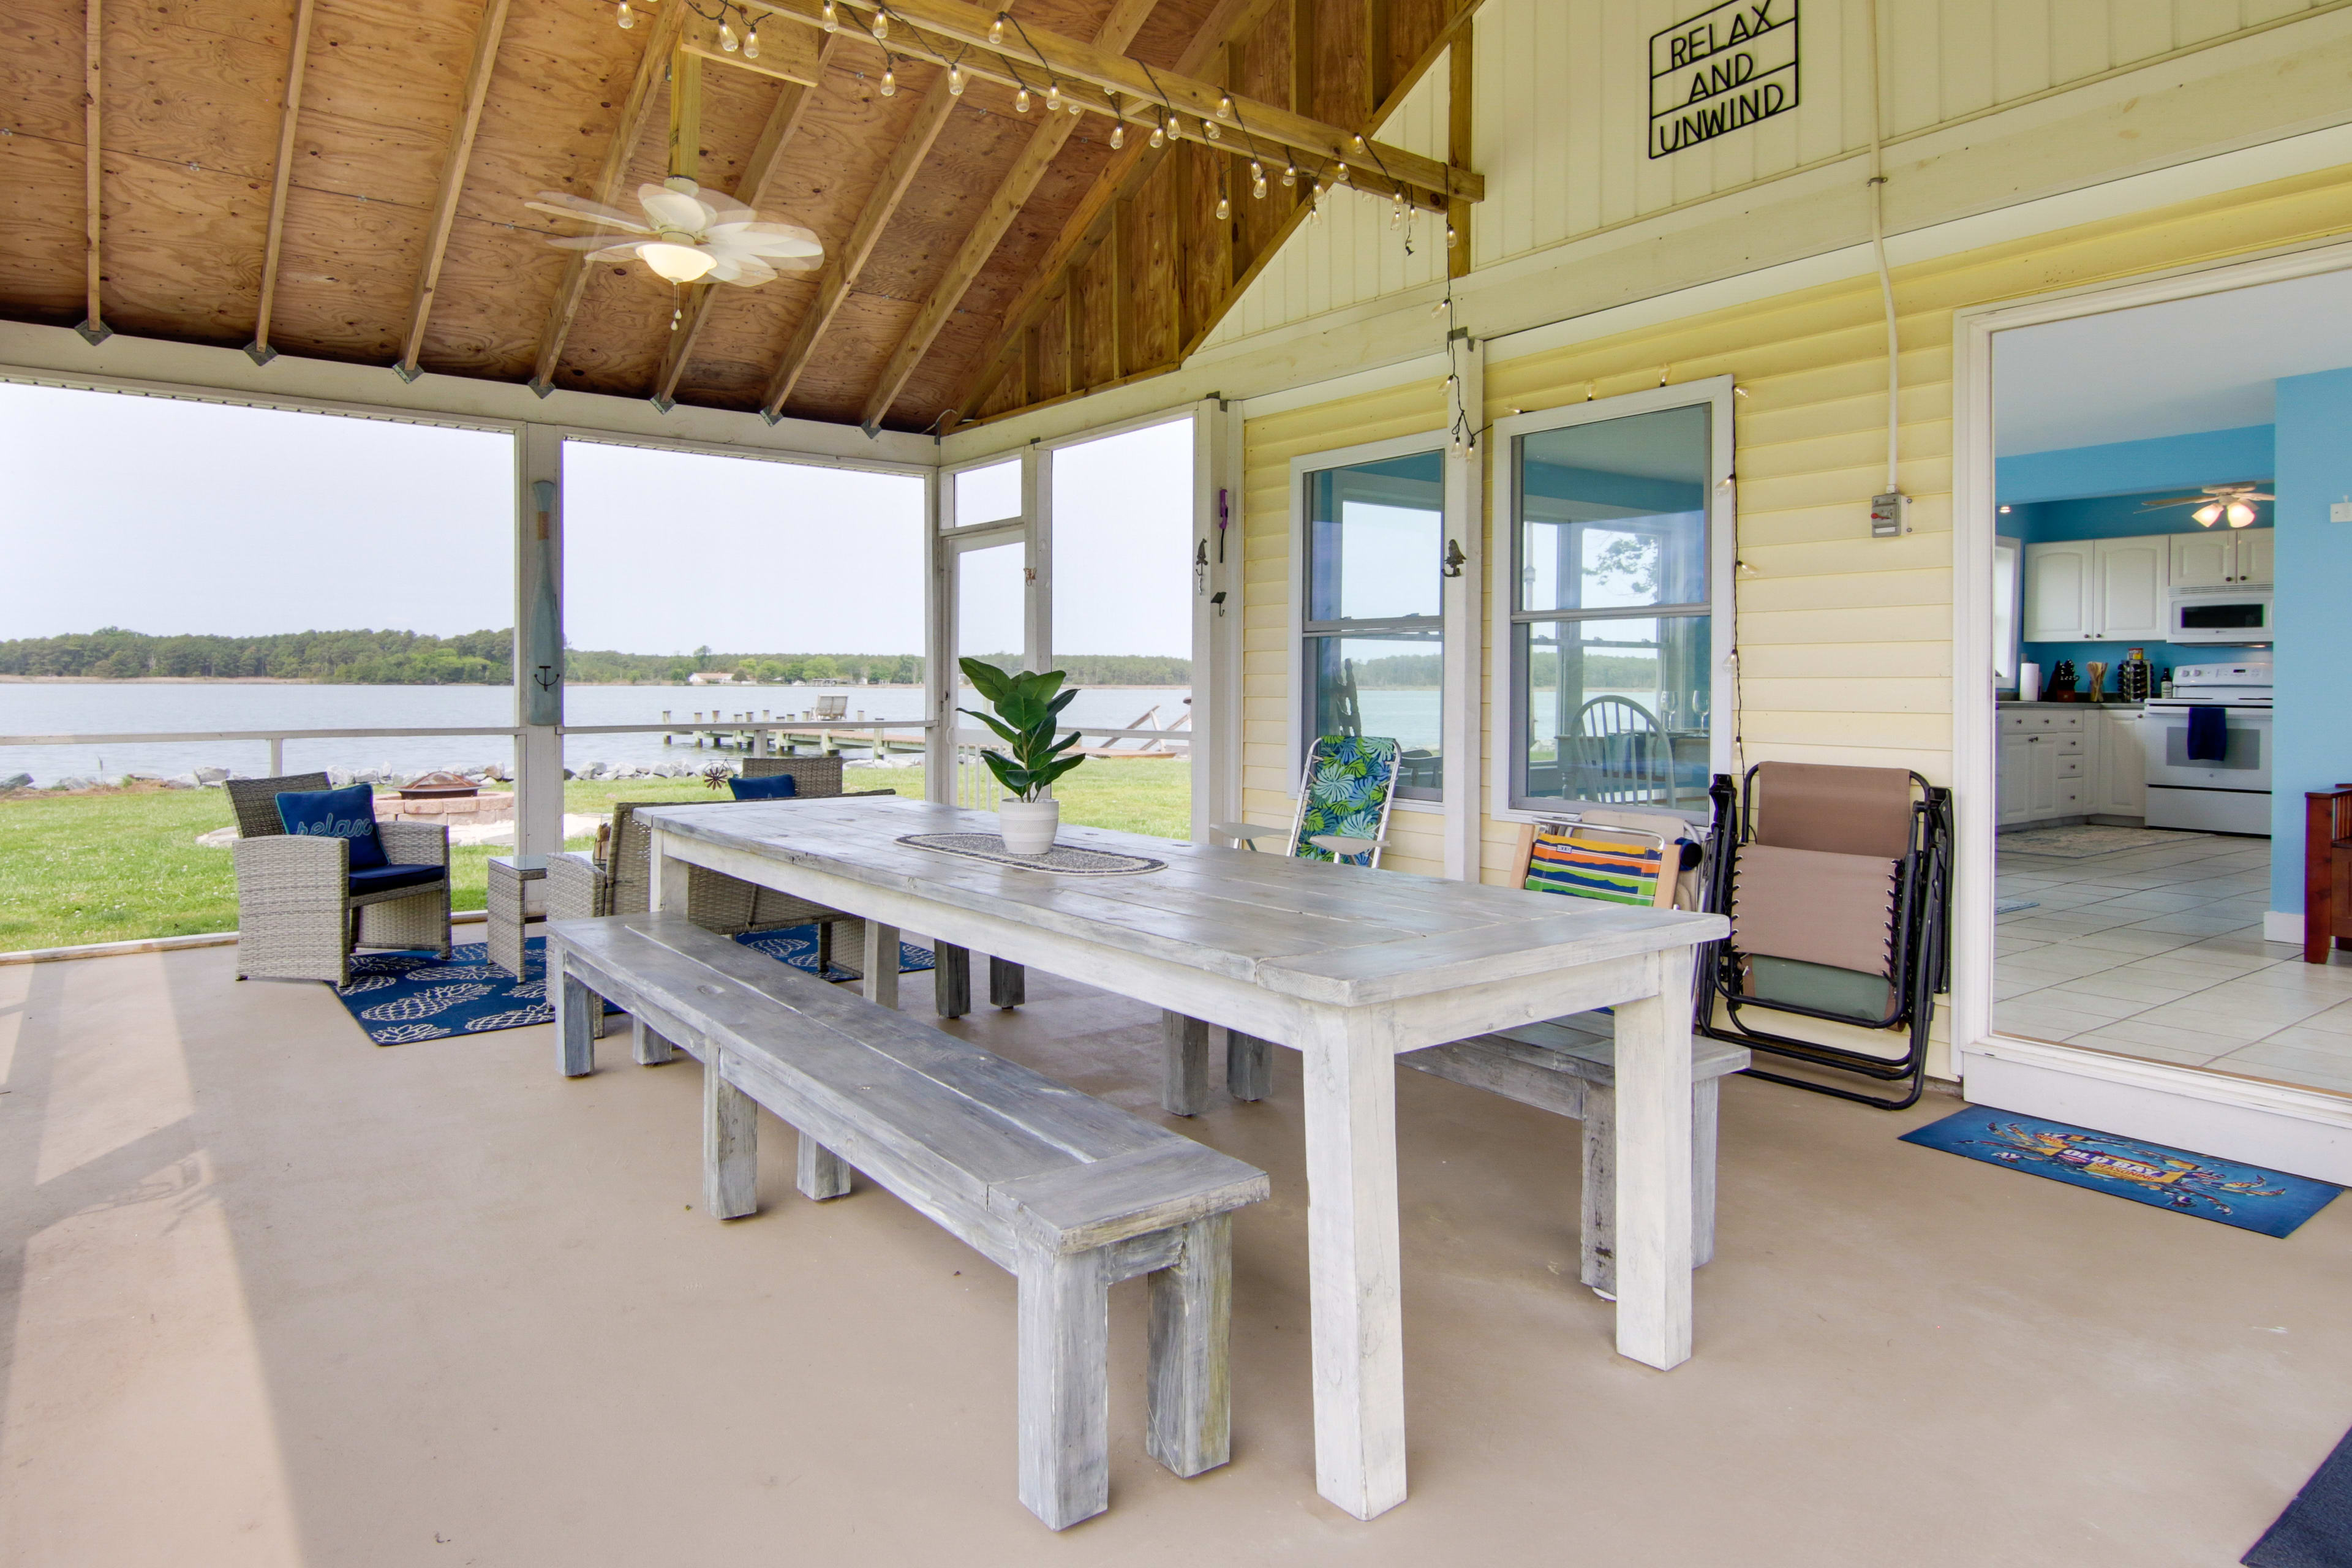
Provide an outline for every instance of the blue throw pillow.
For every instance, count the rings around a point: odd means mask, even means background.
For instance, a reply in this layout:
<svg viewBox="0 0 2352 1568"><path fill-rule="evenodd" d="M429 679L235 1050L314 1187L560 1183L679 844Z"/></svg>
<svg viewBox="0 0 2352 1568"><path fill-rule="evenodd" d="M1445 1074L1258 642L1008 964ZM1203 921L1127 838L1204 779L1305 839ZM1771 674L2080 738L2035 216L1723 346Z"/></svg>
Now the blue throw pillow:
<svg viewBox="0 0 2352 1568"><path fill-rule="evenodd" d="M388 863L373 818L372 786L362 784L338 790L278 793L275 798L282 825L289 834L341 837L349 841L348 870L358 871L383 867Z"/></svg>
<svg viewBox="0 0 2352 1568"><path fill-rule="evenodd" d="M797 796L797 780L792 773L778 773L757 777L730 776L730 783L735 799L739 801L793 798Z"/></svg>

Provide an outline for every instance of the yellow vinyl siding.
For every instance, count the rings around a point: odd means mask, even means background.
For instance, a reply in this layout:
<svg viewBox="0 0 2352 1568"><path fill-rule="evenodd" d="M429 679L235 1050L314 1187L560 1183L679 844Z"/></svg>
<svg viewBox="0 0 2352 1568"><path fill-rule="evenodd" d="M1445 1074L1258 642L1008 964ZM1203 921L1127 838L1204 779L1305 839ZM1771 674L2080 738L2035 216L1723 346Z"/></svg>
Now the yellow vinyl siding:
<svg viewBox="0 0 2352 1568"><path fill-rule="evenodd" d="M1954 310L2352 234L2352 169L2336 169L1906 267L1895 274L1904 374L1901 483L1913 499L1911 536L1888 542L1867 537L1867 502L1885 479L1885 336L1875 279L1864 277L1520 358L1495 357L1486 369L1486 418L1544 408L1727 374L1747 395L1735 399L1738 557L1748 567L1735 582L1739 670L1737 766L1770 759L1912 768L1939 785L1952 784L1952 342ZM1434 380L1250 421L1246 428L1247 688L1244 806L1253 820L1286 820L1290 689L1288 463L1301 454L1435 427L1444 416ZM1399 816L1391 868L1434 874L1441 868L1431 818ZM1507 880L1517 826L1487 818L1482 825L1484 879ZM1494 704L1508 694L1485 690L1486 763L1500 764ZM1500 497L1503 451L1491 449L1487 496ZM1502 549L1490 502L1486 549Z"/></svg>

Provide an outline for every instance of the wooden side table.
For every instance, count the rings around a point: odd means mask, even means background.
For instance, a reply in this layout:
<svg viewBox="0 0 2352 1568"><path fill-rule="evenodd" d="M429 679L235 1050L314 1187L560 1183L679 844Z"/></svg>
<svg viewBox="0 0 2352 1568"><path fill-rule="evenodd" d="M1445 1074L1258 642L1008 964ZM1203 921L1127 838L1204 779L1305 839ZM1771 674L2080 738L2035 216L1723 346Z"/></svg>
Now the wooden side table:
<svg viewBox="0 0 2352 1568"><path fill-rule="evenodd" d="M526 884L545 879L548 856L493 857L488 860L486 896L487 920L487 955L488 960L521 978L524 971L525 938L528 921Z"/></svg>

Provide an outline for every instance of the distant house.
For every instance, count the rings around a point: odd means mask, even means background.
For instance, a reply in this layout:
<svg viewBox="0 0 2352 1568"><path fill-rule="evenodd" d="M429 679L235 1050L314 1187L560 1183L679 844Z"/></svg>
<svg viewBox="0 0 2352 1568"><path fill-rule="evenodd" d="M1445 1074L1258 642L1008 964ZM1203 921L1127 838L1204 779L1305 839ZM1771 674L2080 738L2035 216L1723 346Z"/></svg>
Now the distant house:
<svg viewBox="0 0 2352 1568"><path fill-rule="evenodd" d="M735 675L733 671L721 670L718 671L700 671L690 673L688 678L688 684L691 686L730 684L735 682Z"/></svg>

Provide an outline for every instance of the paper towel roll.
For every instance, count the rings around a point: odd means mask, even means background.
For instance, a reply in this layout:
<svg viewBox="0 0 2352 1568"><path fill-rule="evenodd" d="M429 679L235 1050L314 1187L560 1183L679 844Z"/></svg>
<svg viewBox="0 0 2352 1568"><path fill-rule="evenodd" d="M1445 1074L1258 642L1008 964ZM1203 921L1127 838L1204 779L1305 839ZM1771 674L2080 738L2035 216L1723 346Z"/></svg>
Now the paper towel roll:
<svg viewBox="0 0 2352 1568"><path fill-rule="evenodd" d="M2023 662L2019 665L2019 700L2030 702L2040 700L2042 672L2038 663Z"/></svg>

